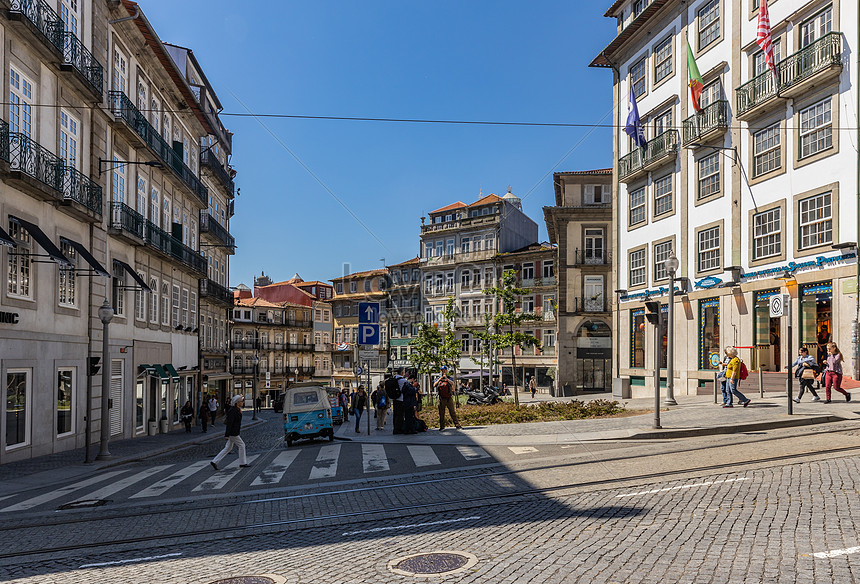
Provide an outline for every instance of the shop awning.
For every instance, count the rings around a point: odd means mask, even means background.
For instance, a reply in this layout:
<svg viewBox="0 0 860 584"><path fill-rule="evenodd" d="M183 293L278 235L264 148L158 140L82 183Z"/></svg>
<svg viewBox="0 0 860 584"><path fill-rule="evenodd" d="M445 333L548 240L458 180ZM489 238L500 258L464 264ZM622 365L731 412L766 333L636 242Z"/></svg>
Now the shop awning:
<svg viewBox="0 0 860 584"><path fill-rule="evenodd" d="M142 289L143 291L148 292L153 292L146 283L130 265L120 260L114 259L114 264L119 266L125 271L132 276L132 277Z"/></svg>
<svg viewBox="0 0 860 584"><path fill-rule="evenodd" d="M13 248L16 247L16 243L7 232L0 227L0 245L11 247Z"/></svg>
<svg viewBox="0 0 860 584"><path fill-rule="evenodd" d="M73 267L72 263L64 256L60 250L37 225L10 215L9 219L18 223L23 229L27 231L34 240L40 245L47 255L41 254L29 254L32 255L40 255L43 257L47 257L52 261L64 267L71 268Z"/></svg>
<svg viewBox="0 0 860 584"><path fill-rule="evenodd" d="M146 364L142 364L138 366L141 373L146 373L147 375L159 377L163 382L169 381L169 377L163 366L159 364L154 364L150 365Z"/></svg>
<svg viewBox="0 0 860 584"><path fill-rule="evenodd" d="M110 274L92 255L83 245L73 240L67 238L61 237L59 241L65 242L72 246L76 251L93 269L98 275L105 277L110 278Z"/></svg>
<svg viewBox="0 0 860 584"><path fill-rule="evenodd" d="M394 338L390 339L390 346L406 346L411 343L413 339L405 338Z"/></svg>
<svg viewBox="0 0 860 584"><path fill-rule="evenodd" d="M179 375L173 365L169 363L163 365L163 367L169 375L173 382L179 382Z"/></svg>

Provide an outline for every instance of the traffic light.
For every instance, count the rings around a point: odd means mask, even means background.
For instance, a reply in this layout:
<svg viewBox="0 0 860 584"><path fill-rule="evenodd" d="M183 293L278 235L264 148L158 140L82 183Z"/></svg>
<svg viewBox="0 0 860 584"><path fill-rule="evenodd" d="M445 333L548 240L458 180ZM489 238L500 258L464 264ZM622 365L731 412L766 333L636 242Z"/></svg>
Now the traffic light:
<svg viewBox="0 0 860 584"><path fill-rule="evenodd" d="M660 303L657 301L645 301L645 316L649 323L656 325L658 325L660 321Z"/></svg>
<svg viewBox="0 0 860 584"><path fill-rule="evenodd" d="M89 359L89 364L88 375L91 377L97 375L100 370L100 365L101 357L97 356L90 356Z"/></svg>

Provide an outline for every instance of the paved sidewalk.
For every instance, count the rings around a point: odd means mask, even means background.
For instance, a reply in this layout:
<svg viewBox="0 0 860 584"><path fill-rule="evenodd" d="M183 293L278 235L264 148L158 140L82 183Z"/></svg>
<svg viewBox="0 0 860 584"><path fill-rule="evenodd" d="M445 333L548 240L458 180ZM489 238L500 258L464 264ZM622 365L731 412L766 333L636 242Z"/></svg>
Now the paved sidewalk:
<svg viewBox="0 0 860 584"><path fill-rule="evenodd" d="M207 433L202 433L199 425L193 426L191 433L186 433L184 428L166 433L129 439L110 440L109 447L112 459L100 461L95 460L99 450L98 435L90 448L92 462L88 464L84 463L85 457L84 447L57 453L0 465L0 494L4 493L4 485L11 479L16 479L15 490L20 490L22 484L42 485L48 483L66 481L99 470L191 446L224 439L224 431L223 418L219 418L215 426L209 425ZM264 421L254 422L250 421L251 410L244 410L247 421L243 421L243 431Z"/></svg>
<svg viewBox="0 0 860 584"><path fill-rule="evenodd" d="M367 420L363 417L361 421L361 433L355 433L354 419L336 428L336 438L358 442L385 443L480 445L513 445L570 444L578 441L682 438L691 436L759 431L775 428L817 424L853 419L860 420L860 404L835 400L830 404L807 401L794 405L794 415L787 415L787 403L785 395L769 394L763 399L751 393L752 404L746 408L739 406L730 409L724 409L713 403L713 396L679 396L677 406L661 406L661 430L654 430L653 398L619 400L629 410L643 413L623 417L465 427L461 431L449 426L443 431L436 429L413 435L393 435L390 409L385 431L375 431L376 421L370 411L371 434L367 435ZM612 399L611 394L597 394L575 398L531 398L530 394L521 394L521 404L549 401Z"/></svg>

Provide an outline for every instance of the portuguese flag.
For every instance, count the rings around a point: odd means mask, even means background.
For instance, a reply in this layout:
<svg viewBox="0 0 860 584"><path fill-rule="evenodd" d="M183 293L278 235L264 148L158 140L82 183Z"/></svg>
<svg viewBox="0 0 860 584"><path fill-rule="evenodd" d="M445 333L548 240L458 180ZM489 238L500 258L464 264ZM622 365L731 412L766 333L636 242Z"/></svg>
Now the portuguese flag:
<svg viewBox="0 0 860 584"><path fill-rule="evenodd" d="M697 112L702 111L699 101L703 88L703 84L701 76L696 63L688 40L687 41L687 60L689 80L689 84L692 102L694 108Z"/></svg>

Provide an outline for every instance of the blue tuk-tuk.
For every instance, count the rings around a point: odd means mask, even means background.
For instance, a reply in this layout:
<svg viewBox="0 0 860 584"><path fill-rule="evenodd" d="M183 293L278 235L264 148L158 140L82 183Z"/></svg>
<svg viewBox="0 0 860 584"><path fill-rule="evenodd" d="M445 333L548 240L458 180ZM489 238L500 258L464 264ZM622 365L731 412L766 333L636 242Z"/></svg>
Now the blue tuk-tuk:
<svg viewBox="0 0 860 584"><path fill-rule="evenodd" d="M340 404L339 397L341 392L338 388L332 387L325 387L331 409L332 422L337 425L344 423L344 413L343 408Z"/></svg>
<svg viewBox="0 0 860 584"><path fill-rule="evenodd" d="M285 392L283 400L284 434L287 446L291 446L293 442L299 439L312 439L318 437L328 437L330 441L334 440L334 432L332 422L332 414L327 392L320 384L313 382L295 383Z"/></svg>

